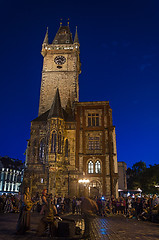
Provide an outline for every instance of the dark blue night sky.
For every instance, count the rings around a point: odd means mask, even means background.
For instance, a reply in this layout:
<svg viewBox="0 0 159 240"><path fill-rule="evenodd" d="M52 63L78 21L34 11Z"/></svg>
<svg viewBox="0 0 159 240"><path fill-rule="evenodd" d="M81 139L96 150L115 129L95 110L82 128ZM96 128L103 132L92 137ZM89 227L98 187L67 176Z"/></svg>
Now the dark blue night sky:
<svg viewBox="0 0 159 240"><path fill-rule="evenodd" d="M94 101L98 100L105 101L109 100L113 113L113 122L116 127L117 141L118 161L125 161L130 168L135 162L142 160L146 162L147 166L150 164L159 164L159 143L158 139L159 135L159 33L159 0L108 0L103 1L99 0L93 3L93 1L55 1L51 0L39 1L29 0L25 1L7 1L1 0L0 7L0 46L1 48L0 57L0 155L25 160L24 154L27 144L26 140L30 138L30 121L37 117L39 100L41 78L42 64L43 59L40 53L47 26L49 27L49 39L51 43L59 27L60 18L63 18L63 25L67 25L67 18L70 18L70 29L74 36L77 24L80 43L81 54L82 72L80 76L80 101Z"/></svg>

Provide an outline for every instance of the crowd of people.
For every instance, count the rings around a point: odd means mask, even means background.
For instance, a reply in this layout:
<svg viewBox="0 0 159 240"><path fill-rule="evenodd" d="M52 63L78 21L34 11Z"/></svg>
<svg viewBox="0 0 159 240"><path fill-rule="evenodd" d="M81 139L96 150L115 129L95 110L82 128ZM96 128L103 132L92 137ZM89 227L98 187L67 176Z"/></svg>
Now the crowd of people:
<svg viewBox="0 0 159 240"><path fill-rule="evenodd" d="M131 219L131 218L139 220L148 220L155 221L159 220L159 198L155 195L151 197L146 195L144 196L139 196L141 197L136 196L130 197L132 196L126 197L120 197L116 199L112 196L111 198L97 198L98 212L99 215L107 217L111 215L122 215Z"/></svg>
<svg viewBox="0 0 159 240"><path fill-rule="evenodd" d="M154 220L153 217L158 217L159 211L159 198L155 195L150 197L145 195L141 197L136 196L132 197L131 196L127 197L120 197L116 199L112 196L111 198L99 197L95 197L94 200L96 201L98 208L98 212L97 214L103 217L108 217L112 215L122 215L129 218L135 218L138 220ZM73 197L72 199L68 197L63 197L55 196L53 197L50 193L49 197L56 207L58 214L62 214L72 212L72 214L81 214L81 208L82 198ZM20 191L17 195L8 194L4 194L0 196L0 212L7 213L11 212L16 213L20 212L22 201ZM47 190L43 190L42 194L37 193L31 200L34 204L33 203L31 207L32 211L36 211L42 214L43 212L43 207L47 202L46 198L48 197Z"/></svg>

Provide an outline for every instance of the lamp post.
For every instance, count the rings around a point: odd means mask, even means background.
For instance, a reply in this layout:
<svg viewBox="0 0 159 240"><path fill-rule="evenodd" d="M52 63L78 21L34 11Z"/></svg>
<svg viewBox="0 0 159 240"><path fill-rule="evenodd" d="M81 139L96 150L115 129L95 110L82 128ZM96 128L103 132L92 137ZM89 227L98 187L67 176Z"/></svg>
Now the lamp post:
<svg viewBox="0 0 159 240"><path fill-rule="evenodd" d="M88 195L86 191L87 184L91 181L90 180L85 178L83 179L79 179L78 182L79 184L83 184L84 188L84 196Z"/></svg>

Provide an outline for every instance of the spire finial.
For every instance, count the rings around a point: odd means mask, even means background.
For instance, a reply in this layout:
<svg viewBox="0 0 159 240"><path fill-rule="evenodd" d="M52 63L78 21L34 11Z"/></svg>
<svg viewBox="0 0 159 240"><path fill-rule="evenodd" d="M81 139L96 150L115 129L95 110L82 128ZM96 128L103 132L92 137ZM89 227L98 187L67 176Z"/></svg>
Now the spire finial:
<svg viewBox="0 0 159 240"><path fill-rule="evenodd" d="M69 17L68 19L68 22L67 23L69 27Z"/></svg>
<svg viewBox="0 0 159 240"><path fill-rule="evenodd" d="M60 20L60 26L62 26L62 17Z"/></svg>

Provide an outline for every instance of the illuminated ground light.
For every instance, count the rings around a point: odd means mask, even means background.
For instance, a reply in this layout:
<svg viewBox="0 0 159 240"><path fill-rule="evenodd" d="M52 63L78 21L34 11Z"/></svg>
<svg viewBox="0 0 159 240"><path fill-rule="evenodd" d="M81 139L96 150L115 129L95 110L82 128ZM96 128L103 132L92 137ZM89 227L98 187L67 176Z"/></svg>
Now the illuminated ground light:
<svg viewBox="0 0 159 240"><path fill-rule="evenodd" d="M100 231L102 235L106 235L107 234L106 229L102 228L101 227Z"/></svg>

